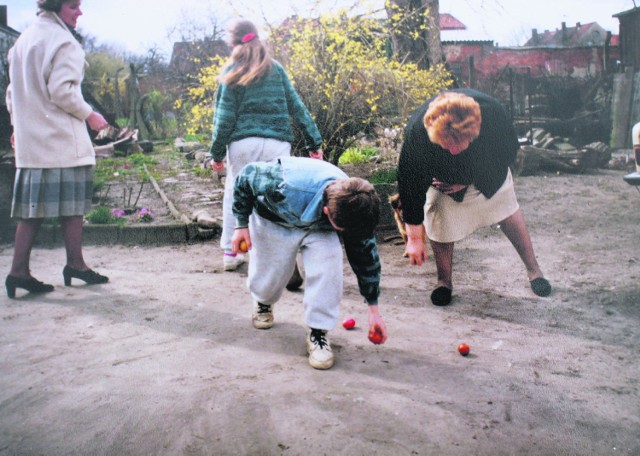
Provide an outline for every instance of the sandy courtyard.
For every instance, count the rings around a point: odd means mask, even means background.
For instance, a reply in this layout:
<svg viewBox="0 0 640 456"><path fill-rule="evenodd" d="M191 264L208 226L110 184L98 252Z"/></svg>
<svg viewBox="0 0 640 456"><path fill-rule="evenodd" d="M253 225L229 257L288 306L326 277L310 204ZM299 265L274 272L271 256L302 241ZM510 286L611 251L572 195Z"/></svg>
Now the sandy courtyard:
<svg viewBox="0 0 640 456"><path fill-rule="evenodd" d="M350 332L339 326L329 334L338 360L330 371L317 371L307 365L300 293L287 292L275 308L276 325L268 331L252 329L249 304L245 272L223 273L217 240L194 244L158 247L138 246L86 246L85 255L92 266L112 279L102 286L63 285L64 248L36 248L32 256L33 275L57 287L50 295L30 296L21 291L14 301L0 294L0 455L640 455L640 365L637 346L640 335L640 193L622 180L623 171L603 171L583 176L540 176L516 178L516 189L542 267L555 289L550 298L538 298L530 291L522 263L498 228L485 228L457 245L454 260L454 298L450 307L438 308L428 302L436 272L432 257L426 267L410 267L402 256L402 246L387 240L392 233L381 233L380 251L383 262L381 309L389 330L388 343L374 347L366 338L366 309L347 263L342 316L355 318L359 325ZM8 273L13 246L1 245L0 270ZM472 347L469 357L459 356L455 347L464 340Z"/></svg>

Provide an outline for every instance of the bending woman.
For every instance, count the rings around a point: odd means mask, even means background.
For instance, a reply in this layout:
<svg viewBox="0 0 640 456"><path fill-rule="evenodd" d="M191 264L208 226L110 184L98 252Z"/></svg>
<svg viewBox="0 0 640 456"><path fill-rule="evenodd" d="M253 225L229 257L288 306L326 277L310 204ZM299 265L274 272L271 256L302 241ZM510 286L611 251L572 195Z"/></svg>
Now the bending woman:
<svg viewBox="0 0 640 456"><path fill-rule="evenodd" d="M437 286L430 297L434 305L446 305L451 302L453 289L452 264L454 244L481 227L499 223L502 230L515 248L525 266L532 290L537 296L548 296L551 292L551 285L545 278L538 264L524 219L517 201L509 165L514 161L519 146L515 130L504 109L497 100L473 89L456 89L443 93L427 102L414 113L407 126L399 162L398 177L399 191L408 238L407 251L411 264L420 265L428 258L422 238L423 221L435 256L438 277Z"/></svg>

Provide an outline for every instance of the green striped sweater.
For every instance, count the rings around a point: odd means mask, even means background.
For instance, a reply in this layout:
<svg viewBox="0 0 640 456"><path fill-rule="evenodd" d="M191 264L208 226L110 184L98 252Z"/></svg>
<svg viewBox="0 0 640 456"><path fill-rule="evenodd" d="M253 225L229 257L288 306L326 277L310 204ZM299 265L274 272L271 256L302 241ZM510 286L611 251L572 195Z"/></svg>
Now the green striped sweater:
<svg viewBox="0 0 640 456"><path fill-rule="evenodd" d="M210 154L215 162L223 161L229 143L249 137L269 138L289 142L294 140L291 119L300 127L308 150L313 151L321 149L322 139L316 124L291 83L283 67L274 60L272 68L268 74L247 86L230 86L220 82L216 95L213 123L213 140L210 150Z"/></svg>

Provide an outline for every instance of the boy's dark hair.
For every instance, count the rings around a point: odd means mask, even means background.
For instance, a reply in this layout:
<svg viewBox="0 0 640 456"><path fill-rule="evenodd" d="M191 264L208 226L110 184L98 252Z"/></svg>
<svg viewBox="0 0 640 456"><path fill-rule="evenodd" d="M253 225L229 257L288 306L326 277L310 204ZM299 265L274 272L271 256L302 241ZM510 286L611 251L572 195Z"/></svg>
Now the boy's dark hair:
<svg viewBox="0 0 640 456"><path fill-rule="evenodd" d="M327 207L334 223L343 229L349 235L363 238L371 236L379 221L380 205L380 199L371 183L363 179L355 178L341 179L335 181L326 187L323 197L323 205Z"/></svg>

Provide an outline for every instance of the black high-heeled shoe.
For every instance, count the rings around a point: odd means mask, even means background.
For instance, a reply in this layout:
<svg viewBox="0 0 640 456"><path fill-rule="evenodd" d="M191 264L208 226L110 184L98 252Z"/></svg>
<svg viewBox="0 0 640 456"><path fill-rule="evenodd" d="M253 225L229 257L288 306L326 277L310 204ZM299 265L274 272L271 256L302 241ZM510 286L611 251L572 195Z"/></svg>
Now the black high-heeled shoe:
<svg viewBox="0 0 640 456"><path fill-rule="evenodd" d="M102 275L90 269L83 271L77 270L66 265L63 270L63 274L64 282L65 286L71 286L71 278L76 278L82 280L88 284L102 284L108 282L108 277Z"/></svg>
<svg viewBox="0 0 640 456"><path fill-rule="evenodd" d="M43 283L32 277L26 279L8 275L6 278L5 285L8 297L12 299L15 298L15 294L16 288L24 289L31 293L46 293L55 290L53 285Z"/></svg>

